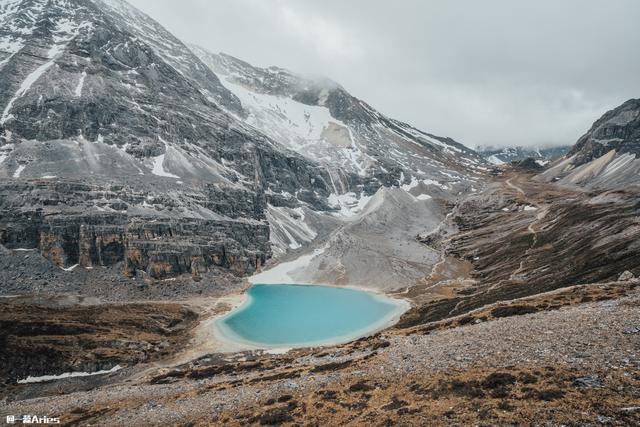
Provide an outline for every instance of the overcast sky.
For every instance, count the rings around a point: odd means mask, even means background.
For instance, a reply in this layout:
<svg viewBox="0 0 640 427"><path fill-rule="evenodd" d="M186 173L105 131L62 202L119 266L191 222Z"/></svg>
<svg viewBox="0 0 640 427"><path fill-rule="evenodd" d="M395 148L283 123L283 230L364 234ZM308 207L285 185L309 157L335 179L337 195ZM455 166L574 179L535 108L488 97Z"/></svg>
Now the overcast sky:
<svg viewBox="0 0 640 427"><path fill-rule="evenodd" d="M640 0L545 0L527 1L501 0L208 0L129 0L136 6L157 20L182 40L198 44L214 52L225 52L259 66L277 65L294 71L324 75L338 82L354 95L366 101L380 111L429 132L454 138L472 147L478 144L509 145L553 145L574 143L602 113L633 97L640 97Z"/></svg>

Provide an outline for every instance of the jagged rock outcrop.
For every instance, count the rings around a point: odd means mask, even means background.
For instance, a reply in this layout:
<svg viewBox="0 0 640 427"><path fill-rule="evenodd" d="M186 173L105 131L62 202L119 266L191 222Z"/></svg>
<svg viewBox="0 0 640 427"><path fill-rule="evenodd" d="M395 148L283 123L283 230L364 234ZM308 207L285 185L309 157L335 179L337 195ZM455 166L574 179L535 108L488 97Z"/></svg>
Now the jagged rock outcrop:
<svg viewBox="0 0 640 427"><path fill-rule="evenodd" d="M594 123L590 130L577 141L573 148L569 151L568 156L576 156L574 164L578 166L598 158L613 150L619 154L630 153L636 155L640 154L640 99L630 99L618 107L606 113Z"/></svg>
<svg viewBox="0 0 640 427"><path fill-rule="evenodd" d="M264 220L263 206L254 202L252 193L238 191L221 194L216 186L207 186L201 191L208 191L217 198L192 199L188 194L170 194L161 196L151 191L143 193L123 185L102 186L77 183L44 181L12 181L0 183L0 244L10 249L36 249L57 266L67 268L77 264L82 267L110 266L122 262L124 273L130 276L141 270L154 278L164 278L187 273L196 276L210 268L224 268L240 275L252 272L264 264L271 254L268 227ZM228 215L215 214L211 207ZM185 205L198 210L199 217ZM193 196L201 196L202 192L195 192ZM202 216L209 211L209 218Z"/></svg>
<svg viewBox="0 0 640 427"><path fill-rule="evenodd" d="M583 186L591 188L620 188L630 185L640 184L640 133L640 99L631 99L620 106L606 113L594 123L590 130L580 138L567 155L537 177L538 180L547 182L556 181L562 184Z"/></svg>

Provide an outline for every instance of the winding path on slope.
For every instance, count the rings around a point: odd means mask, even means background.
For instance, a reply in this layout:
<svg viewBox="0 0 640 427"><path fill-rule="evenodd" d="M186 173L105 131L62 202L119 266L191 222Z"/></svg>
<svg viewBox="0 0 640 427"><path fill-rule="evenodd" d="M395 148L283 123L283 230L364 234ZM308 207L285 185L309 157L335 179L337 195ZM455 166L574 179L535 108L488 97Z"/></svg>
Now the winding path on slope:
<svg viewBox="0 0 640 427"><path fill-rule="evenodd" d="M511 181L513 178L513 177L506 180L506 184L510 187L514 189L522 194L526 196L526 195L525 191L521 188L512 183Z"/></svg>
<svg viewBox="0 0 640 427"><path fill-rule="evenodd" d="M511 273L508 280L518 280L518 276L524 269L526 258L530 252L536 245L538 237L538 231L535 227L546 215L549 211L548 205L543 206L536 202L534 202L528 197L526 192L519 186L513 183L512 180L516 177L512 177L505 181L507 186L515 190L523 195L528 205L535 206L536 210L537 210L535 218L527 227L527 232L533 235L531 243L528 249L523 253L521 262L519 263L519 267ZM490 288L495 288L503 282L499 282Z"/></svg>

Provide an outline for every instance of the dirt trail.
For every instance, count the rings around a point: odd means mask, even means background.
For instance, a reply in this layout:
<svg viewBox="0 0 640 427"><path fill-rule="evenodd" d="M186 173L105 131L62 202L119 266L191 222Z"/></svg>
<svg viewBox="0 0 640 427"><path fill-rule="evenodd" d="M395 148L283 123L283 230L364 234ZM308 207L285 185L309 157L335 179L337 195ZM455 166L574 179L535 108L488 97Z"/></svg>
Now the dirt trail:
<svg viewBox="0 0 640 427"><path fill-rule="evenodd" d="M526 195L525 191L521 188L512 183L511 180L515 177L512 177L505 181L506 184L510 187L514 189L524 195Z"/></svg>

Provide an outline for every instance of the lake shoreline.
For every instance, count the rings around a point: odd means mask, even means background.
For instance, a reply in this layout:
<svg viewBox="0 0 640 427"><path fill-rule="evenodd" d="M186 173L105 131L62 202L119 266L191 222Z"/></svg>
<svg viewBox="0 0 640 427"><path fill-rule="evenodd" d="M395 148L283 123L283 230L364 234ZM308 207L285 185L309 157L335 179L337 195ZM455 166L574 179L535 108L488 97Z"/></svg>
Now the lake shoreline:
<svg viewBox="0 0 640 427"><path fill-rule="evenodd" d="M349 290L365 293L380 302L388 303L394 306L393 310L379 321L375 322L369 327L361 328L351 333L321 340L296 343L270 344L248 340L234 333L230 326L223 324L224 320L241 310L246 309L252 302L249 292L249 288L241 294L243 297L240 303L236 304L231 310L213 317L204 322L213 329L212 335L219 348L218 352L232 352L254 350L262 350L273 351L303 348L328 347L344 344L366 337L371 336L396 324L400 318L411 306L410 302L406 299L386 294L382 292L355 286L344 286L317 284L267 283L255 283L251 286L297 286L304 287L309 286Z"/></svg>

